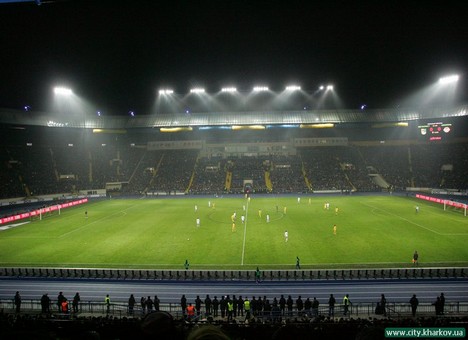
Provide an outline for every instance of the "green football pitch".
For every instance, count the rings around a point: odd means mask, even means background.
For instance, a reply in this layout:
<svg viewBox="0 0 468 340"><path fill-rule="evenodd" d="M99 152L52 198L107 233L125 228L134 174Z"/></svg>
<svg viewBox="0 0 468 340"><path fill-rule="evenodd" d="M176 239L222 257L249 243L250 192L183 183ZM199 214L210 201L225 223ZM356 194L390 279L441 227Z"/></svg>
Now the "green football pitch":
<svg viewBox="0 0 468 340"><path fill-rule="evenodd" d="M462 211L452 210L443 211L443 206L407 197L389 196L301 196L301 200L292 196L254 196L249 200L243 198L204 196L188 198L130 199L114 199L91 202L74 208L64 209L58 214L21 224L0 232L0 262L2 266L19 266L97 268L182 269L187 258L191 269L252 269L258 266L263 269L293 269L299 256L302 268L361 268L384 267L403 268L412 266L411 259L415 249L420 255L420 266L466 266L468 262L468 219ZM236 213L234 230L231 218ZM418 214L415 208L417 204L421 208ZM328 201L330 209L323 207ZM195 225L198 217L201 226ZM287 229L288 241L284 238ZM332 230L336 224L336 235ZM241 215L246 218L242 224Z"/></svg>

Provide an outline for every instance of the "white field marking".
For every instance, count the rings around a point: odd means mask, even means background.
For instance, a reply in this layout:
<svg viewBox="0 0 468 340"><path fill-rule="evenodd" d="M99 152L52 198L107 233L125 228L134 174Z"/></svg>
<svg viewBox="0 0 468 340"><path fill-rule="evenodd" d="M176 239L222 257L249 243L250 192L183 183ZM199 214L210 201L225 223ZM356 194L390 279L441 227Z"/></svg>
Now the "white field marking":
<svg viewBox="0 0 468 340"><path fill-rule="evenodd" d="M248 218L249 202L247 198L246 210L245 212L244 229L243 244L242 249L241 264L243 267L244 263L245 250L246 238L246 230Z"/></svg>
<svg viewBox="0 0 468 340"><path fill-rule="evenodd" d="M425 229L438 235L445 236L468 236L468 233L455 233L457 234L451 233L441 233L431 229L422 225L409 220L400 216L387 211L383 209L366 204L362 202L360 202L361 204L369 207L373 209L372 212L374 212L374 210L379 210L389 215L395 216L396 217L409 223L417 226L421 228Z"/></svg>
<svg viewBox="0 0 468 340"><path fill-rule="evenodd" d="M27 222L23 222L19 223L11 224L3 226L0 227L0 231L6 230L16 227L26 224L30 223L28 220Z"/></svg>
<svg viewBox="0 0 468 340"><path fill-rule="evenodd" d="M460 220L456 218L452 218L450 213L455 213L453 212L455 211L451 210L447 212L446 212L448 216L444 216L444 218L449 219L450 219L456 222L460 222ZM441 212L436 212L432 211L435 209L432 207L431 208L433 209L427 209L429 210L424 209L425 214L426 212L435 215L439 215L440 213ZM468 224L468 220L466 219L465 219L460 223L464 224Z"/></svg>
<svg viewBox="0 0 468 340"><path fill-rule="evenodd" d="M126 210L128 210L138 205L136 204L133 205L123 210L118 211L114 213L103 217L90 223L84 225L76 229L72 230L57 237L58 238L62 238L68 236L68 235L80 230L86 228L91 225L98 222L108 218L109 217L120 214L127 215Z"/></svg>

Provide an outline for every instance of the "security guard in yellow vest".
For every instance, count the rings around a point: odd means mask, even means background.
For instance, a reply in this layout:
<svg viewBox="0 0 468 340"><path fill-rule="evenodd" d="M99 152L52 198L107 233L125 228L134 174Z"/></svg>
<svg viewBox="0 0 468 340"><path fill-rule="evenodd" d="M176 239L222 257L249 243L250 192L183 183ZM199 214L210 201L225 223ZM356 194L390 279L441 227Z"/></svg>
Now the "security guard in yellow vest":
<svg viewBox="0 0 468 340"><path fill-rule="evenodd" d="M250 302L246 296L244 302L245 319L245 320L249 320L250 318L251 309Z"/></svg>

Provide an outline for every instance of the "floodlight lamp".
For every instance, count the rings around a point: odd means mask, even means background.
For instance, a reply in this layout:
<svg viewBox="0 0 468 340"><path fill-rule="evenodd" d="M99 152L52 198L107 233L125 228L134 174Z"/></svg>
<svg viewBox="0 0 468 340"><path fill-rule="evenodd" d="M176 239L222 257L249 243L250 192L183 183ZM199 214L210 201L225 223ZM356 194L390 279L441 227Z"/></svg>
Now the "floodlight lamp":
<svg viewBox="0 0 468 340"><path fill-rule="evenodd" d="M129 111L128 114L132 117L136 116L135 115L134 111Z"/></svg>
<svg viewBox="0 0 468 340"><path fill-rule="evenodd" d="M333 88L333 85L327 85L326 89L329 90L333 90L334 86Z"/></svg>
<svg viewBox="0 0 468 340"><path fill-rule="evenodd" d="M458 75L450 75L452 76L443 77L439 79L439 83L442 84L446 84L453 83L458 81L459 77Z"/></svg>
<svg viewBox="0 0 468 340"><path fill-rule="evenodd" d="M324 86L322 84L319 88L320 92L322 90L324 90Z"/></svg>
<svg viewBox="0 0 468 340"><path fill-rule="evenodd" d="M237 91L238 90L234 87L225 87L221 89L221 92L227 92L232 93Z"/></svg>
<svg viewBox="0 0 468 340"><path fill-rule="evenodd" d="M288 91L296 91L301 90L301 87L296 85L289 85L291 86L287 86L286 89Z"/></svg>
<svg viewBox="0 0 468 340"><path fill-rule="evenodd" d="M161 95L168 94L173 94L173 90L169 89L161 89L160 91L159 89L159 94L163 94Z"/></svg>
<svg viewBox="0 0 468 340"><path fill-rule="evenodd" d="M201 88L194 88L190 90L190 93L204 93L205 91L205 89Z"/></svg>
<svg viewBox="0 0 468 340"><path fill-rule="evenodd" d="M62 87L55 87L54 89L54 93L58 95L70 95L72 94L72 90L68 88Z"/></svg>
<svg viewBox="0 0 468 340"><path fill-rule="evenodd" d="M267 91L269 90L269 88L265 86L255 86L253 89L254 92L258 92Z"/></svg>

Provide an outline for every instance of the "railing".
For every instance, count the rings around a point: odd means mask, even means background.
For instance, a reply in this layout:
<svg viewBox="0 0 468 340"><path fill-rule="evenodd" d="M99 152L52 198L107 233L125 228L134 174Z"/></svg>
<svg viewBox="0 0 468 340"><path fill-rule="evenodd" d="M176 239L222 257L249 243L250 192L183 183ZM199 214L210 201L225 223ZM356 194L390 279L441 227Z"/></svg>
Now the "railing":
<svg viewBox="0 0 468 340"><path fill-rule="evenodd" d="M137 269L116 269L98 268L94 269L84 268L49 268L27 267L1 267L0 272L0 277L31 278L55 278L78 279L100 279L145 280L208 281L255 281L255 271L251 270L159 270ZM411 268L360 269L322 269L300 270L267 270L261 271L261 281L301 281L324 280L358 280L391 279L397 280L404 279L440 279L467 278L468 268L461 267L439 268L425 268L415 267Z"/></svg>
<svg viewBox="0 0 468 340"><path fill-rule="evenodd" d="M68 313L63 313L54 300L50 305L48 314L59 316L66 318L78 315L111 315L117 317L140 317L149 311L142 309L139 304L134 306L133 313L130 312L127 303L110 303L109 308L104 302L88 301L79 303L78 308L78 313L74 313L70 302ZM306 317L313 317L315 313L311 310L303 310L299 312L295 306L291 312L278 310L266 311L253 311L253 316L259 318L266 318L285 317L289 318ZM348 316L353 317L366 317L378 315L376 313L377 303L354 303L349 307ZM409 303L387 303L386 310L388 316L394 318L410 317L412 315L411 311L411 307ZM453 316L468 315L468 302L450 302L445 304L444 313L445 316ZM42 308L40 300L23 300L21 306L20 313L38 314L42 312ZM168 312L177 318L183 318L182 310L179 303L162 303L159 310ZM13 299L0 299L0 311L3 313L15 313L16 310ZM435 315L435 307L429 303L420 303L417 309L417 315ZM320 305L317 311L317 315L329 316L329 309L327 305ZM335 305L334 314L335 317L343 317L343 305ZM203 304L200 317L208 317ZM217 313L221 317L221 310Z"/></svg>

